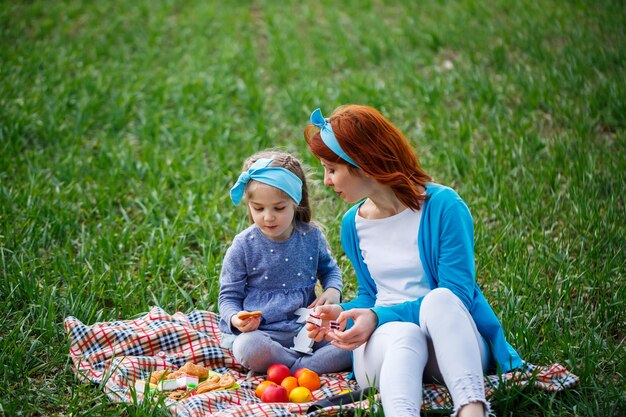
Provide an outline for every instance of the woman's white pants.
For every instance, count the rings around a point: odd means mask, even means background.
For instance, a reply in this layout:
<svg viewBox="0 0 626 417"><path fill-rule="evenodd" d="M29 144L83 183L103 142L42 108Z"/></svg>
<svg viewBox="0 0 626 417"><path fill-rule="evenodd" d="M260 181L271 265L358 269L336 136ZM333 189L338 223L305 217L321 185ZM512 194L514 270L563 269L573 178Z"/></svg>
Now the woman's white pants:
<svg viewBox="0 0 626 417"><path fill-rule="evenodd" d="M489 410L489 405L485 398L483 374L489 364L489 350L485 341L479 333L471 316L458 297L446 288L437 288L428 293L422 301L419 326L410 322L388 322L377 328L368 341L354 351L354 371L356 379L361 388L375 386L380 390L383 409L386 417L419 417L422 400L422 382L446 383L454 404L454 417L461 407L471 402L482 402L485 406L486 415Z"/></svg>

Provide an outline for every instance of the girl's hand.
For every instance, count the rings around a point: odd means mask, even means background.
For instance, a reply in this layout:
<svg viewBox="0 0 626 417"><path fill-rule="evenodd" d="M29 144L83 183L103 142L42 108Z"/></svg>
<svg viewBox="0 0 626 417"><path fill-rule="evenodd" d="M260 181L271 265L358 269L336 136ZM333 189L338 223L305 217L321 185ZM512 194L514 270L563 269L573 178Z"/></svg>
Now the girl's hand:
<svg viewBox="0 0 626 417"><path fill-rule="evenodd" d="M243 333L253 331L257 329L260 325L260 317L250 317L246 319L240 319L237 315L233 315L231 319L231 324L236 328Z"/></svg>
<svg viewBox="0 0 626 417"><path fill-rule="evenodd" d="M338 289L334 288L328 288L306 308L314 308L318 306L321 306L329 304L338 304L340 301L341 293Z"/></svg>
<svg viewBox="0 0 626 417"><path fill-rule="evenodd" d="M378 323L378 316L370 309L353 309L342 312L336 319L345 330L345 324L349 318L354 320L354 325L349 329L345 331L339 330L330 330L327 335L332 339L331 342L334 346L347 350L353 350L369 340L370 337L376 328Z"/></svg>
<svg viewBox="0 0 626 417"><path fill-rule="evenodd" d="M313 324L307 323L306 326L308 337L318 342L326 337L329 341L331 339L327 337L329 330L329 321L337 318L343 310L343 308L337 304L320 305L316 307L313 314L322 319L322 326L318 326ZM345 324L344 326L341 328L345 328Z"/></svg>

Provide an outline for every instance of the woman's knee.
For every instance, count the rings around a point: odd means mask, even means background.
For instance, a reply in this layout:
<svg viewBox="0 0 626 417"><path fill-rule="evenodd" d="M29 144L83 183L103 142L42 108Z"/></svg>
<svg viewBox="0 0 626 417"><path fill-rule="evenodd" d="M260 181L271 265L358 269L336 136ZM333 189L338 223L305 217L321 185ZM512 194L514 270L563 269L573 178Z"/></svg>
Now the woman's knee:
<svg viewBox="0 0 626 417"><path fill-rule="evenodd" d="M408 366L421 372L428 358L427 337L417 324L409 322L388 322L377 328L365 345L354 351L354 371L358 384L363 387L378 386L383 369L395 369Z"/></svg>
<svg viewBox="0 0 626 417"><path fill-rule="evenodd" d="M469 315L469 313L459 298L453 292L446 288L436 288L424 296L420 310L420 326L430 337L430 332L429 328L433 326L446 326L458 324L461 318Z"/></svg>
<svg viewBox="0 0 626 417"><path fill-rule="evenodd" d="M422 306L431 304L449 306L451 302L456 302L458 298L450 289L446 288L439 287L432 290L425 296L422 302Z"/></svg>
<svg viewBox="0 0 626 417"><path fill-rule="evenodd" d="M389 348L393 349L405 346L415 347L420 346L426 346L427 340L426 336L422 329L417 324L410 322L390 322L384 324L377 329L368 343L379 343Z"/></svg>
<svg viewBox="0 0 626 417"><path fill-rule="evenodd" d="M420 326L425 328L432 319L436 320L443 317L457 306L462 305L458 297L450 290L446 288L435 288L426 295L422 301L420 312Z"/></svg>

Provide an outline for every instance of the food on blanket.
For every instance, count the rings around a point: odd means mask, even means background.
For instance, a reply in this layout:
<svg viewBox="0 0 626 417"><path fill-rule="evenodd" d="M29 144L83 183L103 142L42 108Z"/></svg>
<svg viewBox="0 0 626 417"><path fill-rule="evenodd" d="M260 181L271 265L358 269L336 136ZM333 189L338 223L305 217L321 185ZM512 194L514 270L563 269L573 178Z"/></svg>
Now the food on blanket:
<svg viewBox="0 0 626 417"><path fill-rule="evenodd" d="M296 378L292 376L289 376L284 379L283 380L280 385L281 385L286 388L288 394L290 394L293 389L298 387L298 382Z"/></svg>
<svg viewBox="0 0 626 417"><path fill-rule="evenodd" d="M237 316L240 319L245 320L249 318L256 318L262 316L262 312L260 311L246 312L248 311L242 311L238 313Z"/></svg>
<svg viewBox="0 0 626 417"><path fill-rule="evenodd" d="M186 374L196 376L200 379L207 378L209 373L207 369L203 366L197 365L190 361L186 362L178 371Z"/></svg>
<svg viewBox="0 0 626 417"><path fill-rule="evenodd" d="M176 390L180 388L177 379L163 379L165 380L160 380L158 383L158 389L161 391L171 391Z"/></svg>
<svg viewBox="0 0 626 417"><path fill-rule="evenodd" d="M258 385L255 391L255 394L258 398L262 398L262 395L267 386L272 385L276 385L276 383L269 381L266 380L258 384Z"/></svg>
<svg viewBox="0 0 626 417"><path fill-rule="evenodd" d="M321 386L321 381L318 374L311 370L307 369L303 369L299 374L298 379L297 377L299 386L308 388L311 391L318 390Z"/></svg>
<svg viewBox="0 0 626 417"><path fill-rule="evenodd" d="M286 365L278 363L276 363L269 366L267 370L267 380L275 382L276 384L280 384L283 380L283 379L291 375L290 369Z"/></svg>
<svg viewBox="0 0 626 417"><path fill-rule="evenodd" d="M219 383L221 376L218 374L210 374L206 380L198 384L196 388L196 393L198 394L211 391L216 389L219 387Z"/></svg>
<svg viewBox="0 0 626 417"><path fill-rule="evenodd" d="M150 384L156 384L159 390L164 391L170 391L175 390L179 388L179 384L176 378L181 375L177 372L171 372L167 369L154 371L151 375L150 380Z"/></svg>
<svg viewBox="0 0 626 417"><path fill-rule="evenodd" d="M315 372L307 368L300 368L295 371L293 376L285 376L279 384L269 378L273 374L280 374L284 372L284 368L288 368L281 364L272 364L268 369L268 379L258 384L255 391L256 396L260 398L264 402L279 402L290 401L295 403L299 403L311 401L313 397L312 391L319 389L321 386L321 381L319 375ZM285 399L279 391L275 391L277 387L284 388L288 399ZM272 393L267 395L268 390ZM283 375L278 375L279 379Z"/></svg>
<svg viewBox="0 0 626 417"><path fill-rule="evenodd" d="M341 395L353 392L353 390L349 389L345 389L341 391L338 395Z"/></svg>
<svg viewBox="0 0 626 417"><path fill-rule="evenodd" d="M215 383L208 383L206 380L205 382L198 384L198 385L195 390L196 394L200 394L212 391L217 389L220 387Z"/></svg>
<svg viewBox="0 0 626 417"><path fill-rule="evenodd" d="M190 395L190 391L185 390L181 389L180 389L172 391L169 395L168 398L178 401Z"/></svg>
<svg viewBox="0 0 626 417"><path fill-rule="evenodd" d="M235 378L231 374L227 373L222 375L218 374L211 374L206 381L199 383L195 390L196 394L200 394L216 390L222 389L226 389L232 387L236 382Z"/></svg>
<svg viewBox="0 0 626 417"><path fill-rule="evenodd" d="M157 384L160 380L164 379L168 379L166 378L162 378L169 373L169 369L162 369L164 370L159 370L152 372L150 379L150 383L155 384Z"/></svg>
<svg viewBox="0 0 626 417"><path fill-rule="evenodd" d="M308 402L312 400L312 393L308 388L304 387L295 387L289 395L289 401L295 403L299 403Z"/></svg>
<svg viewBox="0 0 626 417"><path fill-rule="evenodd" d="M219 387L225 389L229 388L234 385L236 381L234 377L231 374L227 373L221 376L219 383Z"/></svg>
<svg viewBox="0 0 626 417"><path fill-rule="evenodd" d="M180 388L185 389L192 389L196 387L199 380L198 376L189 374L180 370L171 373L168 369L163 370L158 370L152 373L150 379L150 384L157 384L158 389L162 391L172 391Z"/></svg>
<svg viewBox="0 0 626 417"><path fill-rule="evenodd" d="M199 379L197 376L191 375L183 374L176 379L179 388L183 389L187 389L191 390L196 388L198 384Z"/></svg>
<svg viewBox="0 0 626 417"><path fill-rule="evenodd" d="M136 380L134 385L135 389L138 394L143 394L147 395L151 394L156 393L157 387L157 385L143 380Z"/></svg>
<svg viewBox="0 0 626 417"><path fill-rule="evenodd" d="M265 389L261 397L262 402L267 403L284 402L288 402L289 398L286 389L280 385L274 384L272 385L268 385Z"/></svg>
<svg viewBox="0 0 626 417"><path fill-rule="evenodd" d="M298 368L298 369L294 371L293 376L296 378L298 378L300 373L304 370L310 370L307 368Z"/></svg>
<svg viewBox="0 0 626 417"><path fill-rule="evenodd" d="M167 380L177 379L181 377L183 377L187 375L188 374L179 370L177 371L171 372L166 374L164 379Z"/></svg>

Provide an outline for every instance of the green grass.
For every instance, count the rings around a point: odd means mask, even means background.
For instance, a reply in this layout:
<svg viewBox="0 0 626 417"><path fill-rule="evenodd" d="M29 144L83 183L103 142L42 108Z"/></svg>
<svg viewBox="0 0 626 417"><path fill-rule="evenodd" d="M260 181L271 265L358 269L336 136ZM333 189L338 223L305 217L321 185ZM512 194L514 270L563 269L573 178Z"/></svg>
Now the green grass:
<svg viewBox="0 0 626 417"><path fill-rule="evenodd" d="M476 226L476 259L480 285L504 323L508 338L527 361L538 364L561 362L582 378L578 387L555 395L534 389L498 392L492 404L498 416L618 416L626 414L626 215L626 96L625 9L620 1L354 1L276 2L270 1L65 1L1 2L0 11L0 415L160 415L157 408L110 404L98 388L80 384L71 371L62 320L71 314L86 323L134 317L157 305L167 310L216 309L220 261L233 235L247 224L243 208L232 208L227 192L246 156L262 148L279 146L298 155L309 166L316 219L327 227L329 240L345 274L348 297L354 289L354 277L339 245L339 220L347 207L322 186L320 166L306 149L301 133L311 110L319 106L327 113L344 102L374 105L399 126L414 143L424 166L439 182L455 187L471 208Z"/></svg>

